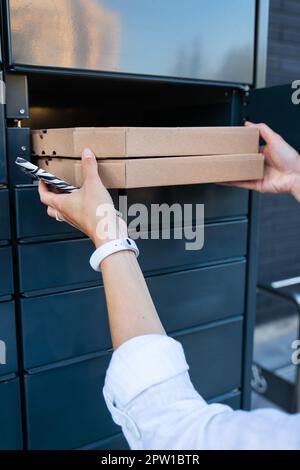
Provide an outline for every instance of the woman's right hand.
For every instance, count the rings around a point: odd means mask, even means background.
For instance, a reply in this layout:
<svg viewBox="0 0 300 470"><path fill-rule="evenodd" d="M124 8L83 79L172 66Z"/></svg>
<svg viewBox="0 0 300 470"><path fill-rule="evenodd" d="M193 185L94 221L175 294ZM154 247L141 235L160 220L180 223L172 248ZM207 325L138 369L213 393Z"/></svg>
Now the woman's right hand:
<svg viewBox="0 0 300 470"><path fill-rule="evenodd" d="M265 158L264 178L260 180L250 181L235 182L229 183L234 186L266 193L291 193L300 203L300 157L297 151L287 143L284 139L265 124L254 124L246 121L245 125L248 127L254 127L258 129L265 143L261 150Z"/></svg>

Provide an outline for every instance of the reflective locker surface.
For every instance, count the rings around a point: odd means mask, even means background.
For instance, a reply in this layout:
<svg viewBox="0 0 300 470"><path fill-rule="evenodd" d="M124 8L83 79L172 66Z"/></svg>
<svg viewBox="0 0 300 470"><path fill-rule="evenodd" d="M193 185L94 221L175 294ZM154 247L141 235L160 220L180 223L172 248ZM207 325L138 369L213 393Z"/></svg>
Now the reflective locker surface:
<svg viewBox="0 0 300 470"><path fill-rule="evenodd" d="M229 0L222 2L215 0L190 0L186 2L179 0L126 0L43 0L10 0L10 10L11 42L11 64L20 64L51 67L63 67L87 70L94 70L138 74L246 83L250 84L253 80L254 41L255 29L255 0Z"/></svg>

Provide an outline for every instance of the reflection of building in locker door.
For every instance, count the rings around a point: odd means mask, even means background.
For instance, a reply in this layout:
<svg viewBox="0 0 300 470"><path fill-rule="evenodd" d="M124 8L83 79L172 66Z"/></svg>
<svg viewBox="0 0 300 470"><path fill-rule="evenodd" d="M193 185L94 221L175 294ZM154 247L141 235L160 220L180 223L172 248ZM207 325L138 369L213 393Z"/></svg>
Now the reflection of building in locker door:
<svg viewBox="0 0 300 470"><path fill-rule="evenodd" d="M0 340L0 365L5 365L6 363L6 345L4 341Z"/></svg>
<svg viewBox="0 0 300 470"><path fill-rule="evenodd" d="M14 42L14 57L16 61L22 63L27 60L33 65L41 65L46 64L58 67L73 67L89 69L96 69L115 70L119 69L121 22L118 12L108 9L95 0L47 0L14 0L10 2L11 14L11 27L15 37L22 33L24 40ZM55 25L55 35L53 31L53 25Z"/></svg>

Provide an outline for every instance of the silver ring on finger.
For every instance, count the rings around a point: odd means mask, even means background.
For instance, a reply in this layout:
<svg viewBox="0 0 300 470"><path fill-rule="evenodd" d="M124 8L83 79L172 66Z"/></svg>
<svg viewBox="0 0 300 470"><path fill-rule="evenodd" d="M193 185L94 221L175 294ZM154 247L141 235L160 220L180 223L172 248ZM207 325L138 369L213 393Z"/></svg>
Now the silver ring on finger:
<svg viewBox="0 0 300 470"><path fill-rule="evenodd" d="M58 211L56 210L55 216L56 220L56 221L61 222L65 222L61 219L60 219Z"/></svg>

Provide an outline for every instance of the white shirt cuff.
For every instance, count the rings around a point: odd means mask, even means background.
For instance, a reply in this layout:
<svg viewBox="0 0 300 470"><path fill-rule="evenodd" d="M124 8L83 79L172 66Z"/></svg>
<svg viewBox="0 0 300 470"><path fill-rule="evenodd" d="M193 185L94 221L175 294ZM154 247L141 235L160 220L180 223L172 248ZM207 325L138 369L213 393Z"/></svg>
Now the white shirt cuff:
<svg viewBox="0 0 300 470"><path fill-rule="evenodd" d="M174 377L184 372L188 371L189 367L186 361L183 349L180 343L165 335L146 335L133 338L123 344L114 352L108 369L106 375L104 390L106 397L118 408L123 409L136 397L150 387L158 384Z"/></svg>

